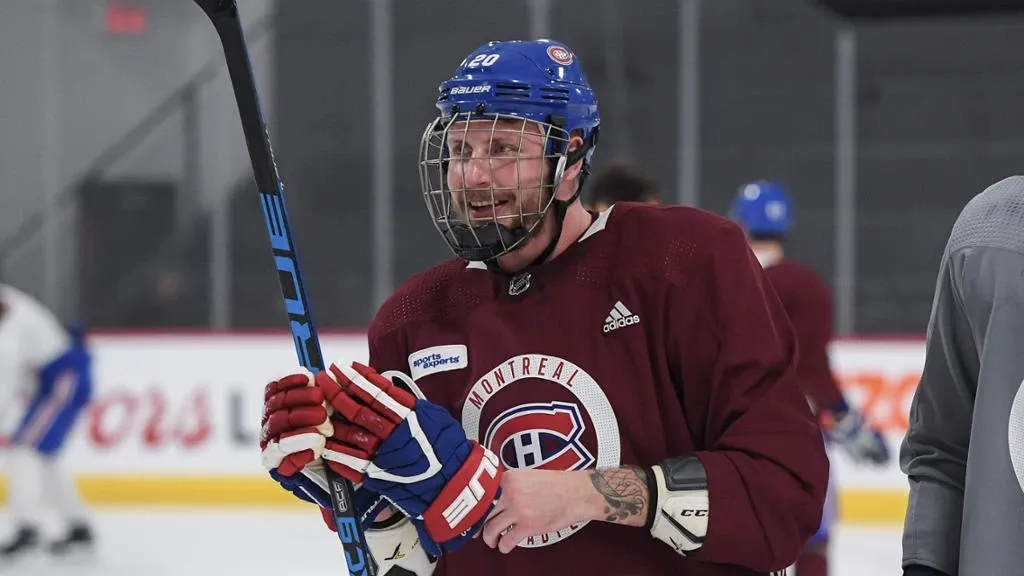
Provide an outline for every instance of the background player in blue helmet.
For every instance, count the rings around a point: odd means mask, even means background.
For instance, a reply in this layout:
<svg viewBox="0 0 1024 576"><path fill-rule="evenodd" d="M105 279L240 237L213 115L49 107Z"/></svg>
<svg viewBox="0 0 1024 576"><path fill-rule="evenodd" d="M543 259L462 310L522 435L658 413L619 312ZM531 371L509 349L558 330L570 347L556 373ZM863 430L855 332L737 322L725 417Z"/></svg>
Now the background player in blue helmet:
<svg viewBox="0 0 1024 576"><path fill-rule="evenodd" d="M890 458L886 444L880 434L863 421L858 412L847 403L829 366L828 347L833 335L831 290L813 270L786 255L785 242L793 223L793 207L787 190L779 182L755 181L741 186L730 208L730 216L743 227L747 234L750 246L776 291L796 331L800 348L799 381L814 409L831 424L825 427L829 437L845 449L856 461L883 464ZM797 563L796 576L825 576L828 572L828 542L830 525L836 516L834 483L830 483L829 494L820 529L808 543Z"/></svg>
<svg viewBox="0 0 1024 576"><path fill-rule="evenodd" d="M821 434L795 378L796 339L777 300L766 297L764 273L749 251L741 229L723 217L686 207L622 203L599 214L586 210L579 198L601 126L597 102L576 55L561 43L544 41L487 43L470 54L440 87L437 118L429 123L421 142L422 189L431 220L456 257L408 279L381 307L368 329L369 363L336 362L315 376L293 369L267 387L261 442L265 466L277 480L303 498L328 506L316 457L357 484L356 500L379 494L401 512L394 526L370 525L368 542L390 533L390 545L371 544L385 568L396 567L393 550L409 551L397 567L418 575L616 575L761 576L787 567L819 524L827 483L827 459ZM360 503L361 517L385 520ZM325 405L348 420L329 418Z"/></svg>
<svg viewBox="0 0 1024 576"><path fill-rule="evenodd" d="M59 463L60 454L78 418L90 400L92 391L90 355L80 330L68 331L50 310L29 295L9 285L0 284L0 385L4 394L3 407L21 406L16 397L23 396L28 398L8 448L9 503L16 528L12 539L0 546L0 562L33 550L42 545L40 527L45 515L55 511L63 531L57 539L49 543L48 550L55 554L62 554L92 543L92 533L72 477Z"/></svg>
<svg viewBox="0 0 1024 576"><path fill-rule="evenodd" d="M603 211L618 202L636 202L658 204L660 200L656 186L653 180L639 165L628 163L615 163L604 168L596 173L587 184L589 189L590 205L595 211Z"/></svg>

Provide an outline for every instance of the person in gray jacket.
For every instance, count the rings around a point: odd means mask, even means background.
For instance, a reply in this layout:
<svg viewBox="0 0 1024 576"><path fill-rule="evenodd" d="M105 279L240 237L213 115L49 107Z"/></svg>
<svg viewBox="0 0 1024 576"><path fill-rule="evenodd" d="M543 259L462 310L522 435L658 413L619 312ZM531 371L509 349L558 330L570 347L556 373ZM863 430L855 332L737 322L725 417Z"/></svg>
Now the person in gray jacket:
<svg viewBox="0 0 1024 576"><path fill-rule="evenodd" d="M909 481L910 494L903 535L903 568L905 576L1006 576L1024 573L1024 381L1024 176L1013 176L991 186L967 203L953 226L940 267L929 324L923 375L911 405L909 430L901 446L900 464Z"/></svg>

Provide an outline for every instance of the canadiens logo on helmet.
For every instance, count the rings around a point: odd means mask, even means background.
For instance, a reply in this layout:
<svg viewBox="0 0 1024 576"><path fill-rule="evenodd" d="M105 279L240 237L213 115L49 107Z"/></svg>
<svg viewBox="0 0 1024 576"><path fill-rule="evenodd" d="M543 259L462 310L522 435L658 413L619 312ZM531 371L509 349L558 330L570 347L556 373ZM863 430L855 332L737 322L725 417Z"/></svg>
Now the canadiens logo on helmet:
<svg viewBox="0 0 1024 576"><path fill-rule="evenodd" d="M497 453L507 468L538 468L551 470L572 471L586 469L596 461L581 441L581 437L586 428L580 409L575 403L560 402L519 405L502 413L490 425L483 443Z"/></svg>
<svg viewBox="0 0 1024 576"><path fill-rule="evenodd" d="M557 45L553 45L547 48L547 55L556 63L563 66L571 65L573 61L573 53L564 47Z"/></svg>

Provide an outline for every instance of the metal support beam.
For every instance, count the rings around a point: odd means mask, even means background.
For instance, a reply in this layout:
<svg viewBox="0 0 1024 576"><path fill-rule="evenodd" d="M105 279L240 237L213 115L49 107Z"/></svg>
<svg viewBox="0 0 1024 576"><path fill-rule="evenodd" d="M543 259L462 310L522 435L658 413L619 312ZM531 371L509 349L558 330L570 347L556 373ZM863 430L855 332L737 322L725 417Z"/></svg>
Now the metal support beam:
<svg viewBox="0 0 1024 576"><path fill-rule="evenodd" d="M856 35L852 28L846 27L839 30L835 39L835 254L836 331L845 335L855 332L856 242L856 231L857 109L856 94L857 86Z"/></svg>
<svg viewBox="0 0 1024 576"><path fill-rule="evenodd" d="M551 0L528 0L529 36L532 39L550 38L551 30Z"/></svg>
<svg viewBox="0 0 1024 576"><path fill-rule="evenodd" d="M395 212L394 191L394 142L392 74L393 70L393 0L371 0L371 54L370 65L371 87L371 127L373 156L372 177L372 202L373 298L374 308L379 307L394 290L394 216Z"/></svg>
<svg viewBox="0 0 1024 576"><path fill-rule="evenodd" d="M700 0L680 0L679 21L679 56L678 143L678 202L684 205L699 206L700 200L700 56Z"/></svg>

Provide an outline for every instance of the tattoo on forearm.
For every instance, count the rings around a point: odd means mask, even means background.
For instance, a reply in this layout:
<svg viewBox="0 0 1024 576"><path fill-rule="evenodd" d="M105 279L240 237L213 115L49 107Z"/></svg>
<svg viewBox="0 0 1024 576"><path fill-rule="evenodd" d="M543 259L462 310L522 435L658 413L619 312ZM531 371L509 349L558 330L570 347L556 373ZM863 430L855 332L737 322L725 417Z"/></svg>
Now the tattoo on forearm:
<svg viewBox="0 0 1024 576"><path fill-rule="evenodd" d="M605 521L620 523L626 523L635 517L645 513L648 496L647 492L646 473L643 469L631 467L609 469L592 471L590 477L592 484L605 500Z"/></svg>

